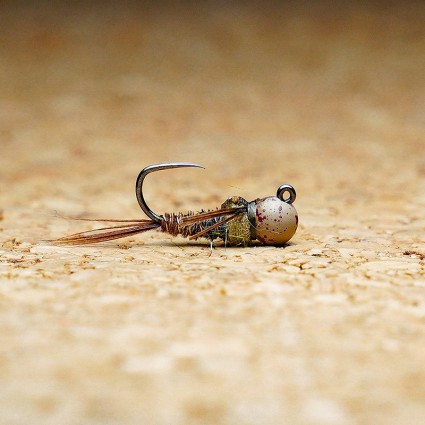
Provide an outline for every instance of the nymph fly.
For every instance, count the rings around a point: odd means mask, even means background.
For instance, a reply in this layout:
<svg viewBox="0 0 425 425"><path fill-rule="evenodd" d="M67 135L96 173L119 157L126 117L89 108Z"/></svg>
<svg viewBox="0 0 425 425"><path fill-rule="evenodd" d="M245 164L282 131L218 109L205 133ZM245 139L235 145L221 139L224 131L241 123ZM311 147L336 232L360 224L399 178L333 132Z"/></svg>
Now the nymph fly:
<svg viewBox="0 0 425 425"><path fill-rule="evenodd" d="M296 231L298 223L298 215L293 203L296 197L295 189L291 185L283 184L278 188L276 196L270 196L249 202L239 196L233 196L227 199L218 209L198 212L157 214L148 207L143 195L143 183L146 176L150 173L161 170L184 167L191 167L204 168L200 165L189 163L163 163L146 167L139 174L136 181L136 195L139 205L149 219L127 220L94 220L114 223L116 225L77 233L57 239L54 243L70 245L88 244L111 240L130 236L150 230L157 229L175 236L179 235L194 240L203 237L211 242L217 239L221 239L229 246L248 246L250 242L256 240L265 245L283 245L291 239Z"/></svg>

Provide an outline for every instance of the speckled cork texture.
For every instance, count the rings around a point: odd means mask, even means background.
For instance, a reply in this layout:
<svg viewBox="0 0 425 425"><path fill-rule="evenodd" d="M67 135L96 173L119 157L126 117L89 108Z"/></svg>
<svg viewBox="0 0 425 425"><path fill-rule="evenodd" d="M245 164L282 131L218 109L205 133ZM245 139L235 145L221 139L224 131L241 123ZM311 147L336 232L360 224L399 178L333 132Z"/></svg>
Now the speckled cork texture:
<svg viewBox="0 0 425 425"><path fill-rule="evenodd" d="M420 1L391 3L319 2L288 5L214 2L145 5L75 2L72 6L5 2L0 7L0 424L14 424L282 425L424 424L425 417L425 40L425 5ZM45 240L92 228L92 223L68 220L62 217L144 218L135 198L134 184L139 171L147 165L170 161L191 161L207 168L171 170L153 174L146 178L146 200L157 213L217 208L232 194L249 200L274 195L281 184L288 183L297 189L298 231L286 247L215 248L210 256L209 244L171 237L155 231L131 238L82 247L56 247Z"/></svg>

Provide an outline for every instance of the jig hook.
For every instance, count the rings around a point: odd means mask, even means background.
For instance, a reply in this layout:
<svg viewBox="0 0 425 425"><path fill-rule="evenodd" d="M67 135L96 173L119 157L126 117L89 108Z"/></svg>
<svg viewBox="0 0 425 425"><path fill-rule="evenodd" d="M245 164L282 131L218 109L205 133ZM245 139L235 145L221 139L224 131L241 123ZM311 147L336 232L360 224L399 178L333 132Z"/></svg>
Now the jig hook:
<svg viewBox="0 0 425 425"><path fill-rule="evenodd" d="M157 223L161 223L165 218L161 215L157 214L150 209L145 200L143 194L143 183L146 176L150 173L162 170L177 168L189 167L200 168L204 168L203 166L196 164L185 162L176 162L174 163L164 163L156 164L149 166L145 167L139 174L136 180L136 194L137 200L141 208L146 215L150 218Z"/></svg>

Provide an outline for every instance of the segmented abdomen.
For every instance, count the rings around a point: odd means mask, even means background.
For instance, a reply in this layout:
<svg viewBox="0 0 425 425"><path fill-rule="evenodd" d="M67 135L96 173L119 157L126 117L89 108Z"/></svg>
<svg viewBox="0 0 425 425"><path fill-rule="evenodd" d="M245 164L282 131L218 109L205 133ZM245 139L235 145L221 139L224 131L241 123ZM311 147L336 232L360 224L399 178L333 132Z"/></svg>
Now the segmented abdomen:
<svg viewBox="0 0 425 425"><path fill-rule="evenodd" d="M161 231L168 233L174 236L180 235L184 237L189 237L199 233L219 222L223 218L217 217L204 220L187 225L182 222L185 217L190 217L196 215L197 213L190 212L186 214L178 213L179 214L170 213L166 213L163 215L164 219L161 223ZM203 238L213 240L218 238L225 239L226 224L224 224L202 235ZM205 213L207 211L201 211L201 213Z"/></svg>

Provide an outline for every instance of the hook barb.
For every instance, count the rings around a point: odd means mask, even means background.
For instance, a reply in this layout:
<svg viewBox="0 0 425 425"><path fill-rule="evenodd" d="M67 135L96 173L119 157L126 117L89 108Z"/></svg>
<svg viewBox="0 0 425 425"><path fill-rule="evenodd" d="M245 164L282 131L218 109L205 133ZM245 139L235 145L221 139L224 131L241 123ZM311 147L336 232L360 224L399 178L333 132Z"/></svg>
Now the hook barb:
<svg viewBox="0 0 425 425"><path fill-rule="evenodd" d="M157 171L175 168L191 167L200 168L204 168L203 166L196 164L185 162L175 162L173 163L163 163L151 165L144 168L139 174L136 180L136 194L137 200L141 208L146 215L155 222L160 223L163 221L163 216L157 214L150 209L146 203L143 194L143 183L146 176L150 173Z"/></svg>

